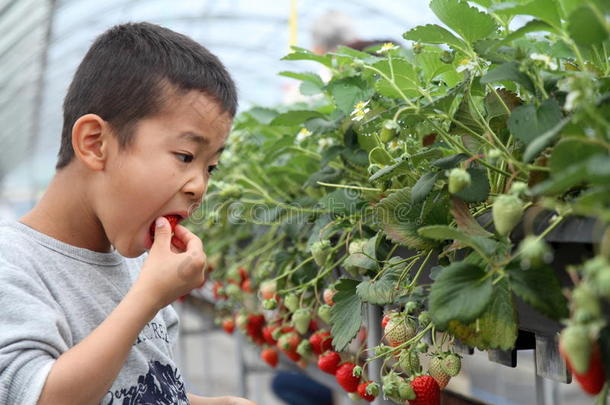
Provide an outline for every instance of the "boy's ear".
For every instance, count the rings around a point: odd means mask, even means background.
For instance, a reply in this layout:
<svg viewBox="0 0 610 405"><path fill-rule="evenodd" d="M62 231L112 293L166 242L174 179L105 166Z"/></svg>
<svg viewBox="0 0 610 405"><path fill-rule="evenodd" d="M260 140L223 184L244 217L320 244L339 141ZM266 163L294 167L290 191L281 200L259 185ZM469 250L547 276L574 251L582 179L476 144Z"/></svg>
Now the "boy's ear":
<svg viewBox="0 0 610 405"><path fill-rule="evenodd" d="M72 146L76 157L84 164L92 170L102 170L105 166L106 161L109 148L109 139L110 131L108 123L99 116L95 114L87 114L80 117L75 123L72 130Z"/></svg>

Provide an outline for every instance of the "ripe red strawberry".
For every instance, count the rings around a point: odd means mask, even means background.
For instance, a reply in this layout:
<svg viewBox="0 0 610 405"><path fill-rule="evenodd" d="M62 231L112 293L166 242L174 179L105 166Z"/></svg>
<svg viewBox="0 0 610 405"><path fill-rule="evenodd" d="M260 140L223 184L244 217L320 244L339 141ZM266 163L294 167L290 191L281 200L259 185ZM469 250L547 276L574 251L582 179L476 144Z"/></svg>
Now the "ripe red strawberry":
<svg viewBox="0 0 610 405"><path fill-rule="evenodd" d="M261 314L248 314L246 323L245 327L246 333L256 344L260 344L264 343L264 339L262 333L262 329L265 323L265 317Z"/></svg>
<svg viewBox="0 0 610 405"><path fill-rule="evenodd" d="M310 321L309 326L309 331L314 332L316 332L319 328L319 326L317 320L314 318L313 317Z"/></svg>
<svg viewBox="0 0 610 405"><path fill-rule="evenodd" d="M411 383L413 389L416 395L415 400L409 400L409 405L440 405L440 389L435 379L428 375L423 375L415 378Z"/></svg>
<svg viewBox="0 0 610 405"><path fill-rule="evenodd" d="M339 385L347 392L356 392L361 378L353 376L353 370L356 365L351 362L346 362L339 366L336 372L336 379Z"/></svg>
<svg viewBox="0 0 610 405"><path fill-rule="evenodd" d="M393 314L389 313L390 314L385 314L382 319L381 324L382 329L385 329L390 319Z"/></svg>
<svg viewBox="0 0 610 405"><path fill-rule="evenodd" d="M312 350L315 354L319 355L323 353L328 350L332 350L332 339L328 331L318 331L310 336L309 341L311 345Z"/></svg>
<svg viewBox="0 0 610 405"><path fill-rule="evenodd" d="M224 290L222 282L219 281L215 281L212 289L213 295L215 300L227 299L228 298L226 294L225 294L223 290Z"/></svg>
<svg viewBox="0 0 610 405"><path fill-rule="evenodd" d="M369 402L372 402L375 398L377 396L369 394L366 390L368 385L373 383L373 381L367 381L359 384L357 388L358 395L363 399Z"/></svg>
<svg viewBox="0 0 610 405"><path fill-rule="evenodd" d="M222 322L222 326L225 332L229 334L232 334L235 328L235 321L231 318L225 318Z"/></svg>
<svg viewBox="0 0 610 405"><path fill-rule="evenodd" d="M290 359L295 362L299 362L301 360L301 356L295 351L291 351L289 352L285 352L286 356Z"/></svg>
<svg viewBox="0 0 610 405"><path fill-rule="evenodd" d="M247 278L241 282L241 290L247 293L252 293L253 291L251 287L251 282L249 278Z"/></svg>
<svg viewBox="0 0 610 405"><path fill-rule="evenodd" d="M278 359L278 354L276 350L272 348L265 348L261 353L261 358L268 364L272 367L276 367L278 363L279 357Z"/></svg>
<svg viewBox="0 0 610 405"><path fill-rule="evenodd" d="M182 217L178 215L166 215L168 216L163 216L169 221L171 228L171 232L173 233L177 224L181 221ZM154 241L155 227L155 222L152 222L149 228L149 233L152 240Z"/></svg>
<svg viewBox="0 0 610 405"><path fill-rule="evenodd" d="M266 343L270 344L271 345L275 345L277 344L277 340L273 338L273 331L278 327L274 325L268 325L264 327L263 326L262 333L263 337Z"/></svg>
<svg viewBox="0 0 610 405"><path fill-rule="evenodd" d="M278 340L277 344L280 349L286 353L291 352L295 352L300 342L299 335L295 332L290 332L281 336Z"/></svg>
<svg viewBox="0 0 610 405"><path fill-rule="evenodd" d="M415 336L416 331L413 325L406 317L399 315L393 315L384 328L384 336L389 345L395 347L409 340Z"/></svg>
<svg viewBox="0 0 610 405"><path fill-rule="evenodd" d="M559 347L561 355L565 360L569 370L573 374L583 390L591 395L597 395L603 388L605 381L605 374L601 358L600 349L597 342L591 343L586 333L582 331L583 328L579 326L568 326L561 334Z"/></svg>
<svg viewBox="0 0 610 405"><path fill-rule="evenodd" d="M334 303L333 298L336 293L336 290L335 290L328 288L324 290L323 295L323 299L326 304L330 306L334 305Z"/></svg>
<svg viewBox="0 0 610 405"><path fill-rule="evenodd" d="M245 268L241 267L237 270L239 271L240 278L242 282L247 279L249 278L248 272L247 272Z"/></svg>
<svg viewBox="0 0 610 405"><path fill-rule="evenodd" d="M449 382L451 376L444 370L443 365L443 359L440 357L435 357L431 359L429 364L428 373L435 379L439 386L441 390L445 388Z"/></svg>
<svg viewBox="0 0 610 405"><path fill-rule="evenodd" d="M319 357L318 362L318 366L320 370L329 374L335 375L339 366L341 359L339 353L332 351L327 351Z"/></svg>

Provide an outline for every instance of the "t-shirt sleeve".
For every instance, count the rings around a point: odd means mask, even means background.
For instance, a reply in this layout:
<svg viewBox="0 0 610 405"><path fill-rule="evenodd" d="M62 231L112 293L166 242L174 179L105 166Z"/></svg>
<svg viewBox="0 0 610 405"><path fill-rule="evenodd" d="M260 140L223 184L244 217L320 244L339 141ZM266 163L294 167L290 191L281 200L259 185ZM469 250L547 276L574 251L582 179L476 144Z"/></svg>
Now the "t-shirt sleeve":
<svg viewBox="0 0 610 405"><path fill-rule="evenodd" d="M67 322L59 310L50 293L45 287L41 279L5 261L0 259L0 404L23 405L36 405L44 384L54 362L61 354L69 349L71 337Z"/></svg>

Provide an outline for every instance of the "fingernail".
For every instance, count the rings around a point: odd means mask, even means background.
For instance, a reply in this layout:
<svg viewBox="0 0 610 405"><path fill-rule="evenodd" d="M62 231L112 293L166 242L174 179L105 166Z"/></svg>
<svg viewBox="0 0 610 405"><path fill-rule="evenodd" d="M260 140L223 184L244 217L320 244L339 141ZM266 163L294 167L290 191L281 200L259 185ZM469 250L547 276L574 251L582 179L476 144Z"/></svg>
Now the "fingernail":
<svg viewBox="0 0 610 405"><path fill-rule="evenodd" d="M165 221L163 217L160 217L156 219L156 227L160 228L164 226Z"/></svg>

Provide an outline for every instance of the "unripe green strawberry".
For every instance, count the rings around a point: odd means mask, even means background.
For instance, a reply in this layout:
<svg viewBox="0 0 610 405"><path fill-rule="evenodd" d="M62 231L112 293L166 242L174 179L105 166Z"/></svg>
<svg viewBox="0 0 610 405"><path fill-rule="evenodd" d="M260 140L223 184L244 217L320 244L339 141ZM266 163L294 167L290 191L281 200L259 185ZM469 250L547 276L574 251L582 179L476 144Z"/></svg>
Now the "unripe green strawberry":
<svg viewBox="0 0 610 405"><path fill-rule="evenodd" d="M382 382L382 389L385 397L390 398L398 398L398 375L392 371L387 374L382 376L381 380Z"/></svg>
<svg viewBox="0 0 610 405"><path fill-rule="evenodd" d="M418 318L418 322L420 326L420 327L424 327L428 325L431 321L431 318L428 312L427 311L423 311L419 314Z"/></svg>
<svg viewBox="0 0 610 405"><path fill-rule="evenodd" d="M589 366L589 362L591 355L592 347L592 343L586 327L579 325L569 325L561 332L560 339L560 347L570 362L576 372L582 374L586 372Z"/></svg>
<svg viewBox="0 0 610 405"><path fill-rule="evenodd" d="M449 376L453 377L459 374L461 367L461 359L456 353L452 353L443 358L442 364L442 368L446 371Z"/></svg>
<svg viewBox="0 0 610 405"><path fill-rule="evenodd" d="M586 283L582 283L575 287L572 293L572 303L574 310L574 317L581 322L588 322L599 319L602 315L602 313L599 301L590 287Z"/></svg>
<svg viewBox="0 0 610 405"><path fill-rule="evenodd" d="M511 186L510 193L514 195L518 196L522 195L526 193L528 189L528 185L526 183L519 181L515 181Z"/></svg>
<svg viewBox="0 0 610 405"><path fill-rule="evenodd" d="M299 308L299 298L294 294L290 294L286 296L284 300L284 304L286 307L291 313L295 311Z"/></svg>
<svg viewBox="0 0 610 405"><path fill-rule="evenodd" d="M502 156L502 152L498 149L493 149L489 151L488 156L488 157L491 162L494 162Z"/></svg>
<svg viewBox="0 0 610 405"><path fill-rule="evenodd" d="M331 310L331 306L330 306L326 304L322 304L318 309L318 315L322 321L323 321L328 324L329 322L330 324Z"/></svg>
<svg viewBox="0 0 610 405"><path fill-rule="evenodd" d="M437 356L432 358L429 364L428 372L436 381L441 389L444 389L447 385L451 377L444 369L442 364L443 360L442 358Z"/></svg>
<svg viewBox="0 0 610 405"><path fill-rule="evenodd" d="M259 288L260 294L261 292L261 298L264 300L276 299L276 294L277 284L275 280L267 280L263 282L262 282Z"/></svg>
<svg viewBox="0 0 610 405"><path fill-rule="evenodd" d="M309 324L311 320L311 310L306 308L301 308L294 311L292 318L293 324L296 330L301 334L305 334L309 328Z"/></svg>
<svg viewBox="0 0 610 405"><path fill-rule="evenodd" d="M417 352L422 353L427 353L429 347L427 343L423 341L420 341L416 346L415 348Z"/></svg>
<svg viewBox="0 0 610 405"><path fill-rule="evenodd" d="M521 259L521 268L528 269L532 267L537 267L545 263L549 263L552 259L552 253L547 243L538 237L531 235L529 235L523 239L519 245L519 251Z"/></svg>
<svg viewBox="0 0 610 405"><path fill-rule="evenodd" d="M409 320L405 317L401 315L396 315L391 318L387 324L384 330L384 334L385 338L389 345L395 347L409 340L415 336L416 332L415 328Z"/></svg>
<svg viewBox="0 0 610 405"><path fill-rule="evenodd" d="M503 236L507 236L520 221L523 213L523 202L518 197L511 195L500 195L495 200L493 204L492 213L494 223L497 233Z"/></svg>
<svg viewBox="0 0 610 405"><path fill-rule="evenodd" d="M225 292L227 296L231 298L238 299L241 295L241 289L238 285L232 284L228 284L225 288Z"/></svg>
<svg viewBox="0 0 610 405"><path fill-rule="evenodd" d="M394 139L400 129L399 125L396 121L392 120L387 120L383 122L380 133L380 137L381 141L385 143L390 141Z"/></svg>
<svg viewBox="0 0 610 405"><path fill-rule="evenodd" d="M416 395L414 390L411 384L409 384L406 380L402 379L401 378L397 384L398 392L398 396L402 401L412 400L416 398Z"/></svg>
<svg viewBox="0 0 610 405"><path fill-rule="evenodd" d="M278 304L276 299L272 298L271 299L267 299L263 301L262 305L265 310L272 310L277 308Z"/></svg>
<svg viewBox="0 0 610 405"><path fill-rule="evenodd" d="M450 171L449 176L449 183L448 187L449 193L454 194L458 193L465 188L471 185L471 176L465 169L459 168L455 168Z"/></svg>
<svg viewBox="0 0 610 405"><path fill-rule="evenodd" d="M354 239L349 245L348 250L349 254L362 253L365 245L367 241L364 239Z"/></svg>
<svg viewBox="0 0 610 405"><path fill-rule="evenodd" d="M608 270L599 274L595 281L595 287L597 292L603 297L610 302L610 268L605 270Z"/></svg>
<svg viewBox="0 0 610 405"><path fill-rule="evenodd" d="M310 356L312 352L312 348L310 343L308 340L304 339L299 344L296 350L297 353L304 357Z"/></svg>
<svg viewBox="0 0 610 405"><path fill-rule="evenodd" d="M421 370L420 359L417 351L413 350L403 350L399 357L399 364L402 369L409 375L418 374Z"/></svg>
<svg viewBox="0 0 610 405"><path fill-rule="evenodd" d="M414 301L410 301L406 303L405 308L405 313L409 314L415 311L415 309L417 309L418 304Z"/></svg>
<svg viewBox="0 0 610 405"><path fill-rule="evenodd" d="M330 241L324 239L313 243L310 248L311 253L315 261L318 266L324 266L328 259L330 252L330 248L331 246Z"/></svg>
<svg viewBox="0 0 610 405"><path fill-rule="evenodd" d="M220 196L225 199L238 199L241 197L242 193L242 188L239 186L235 184L230 184L223 188L219 193Z"/></svg>
<svg viewBox="0 0 610 405"><path fill-rule="evenodd" d="M247 314L241 313L237 315L236 320L237 326L242 329L246 327L248 320Z"/></svg>

